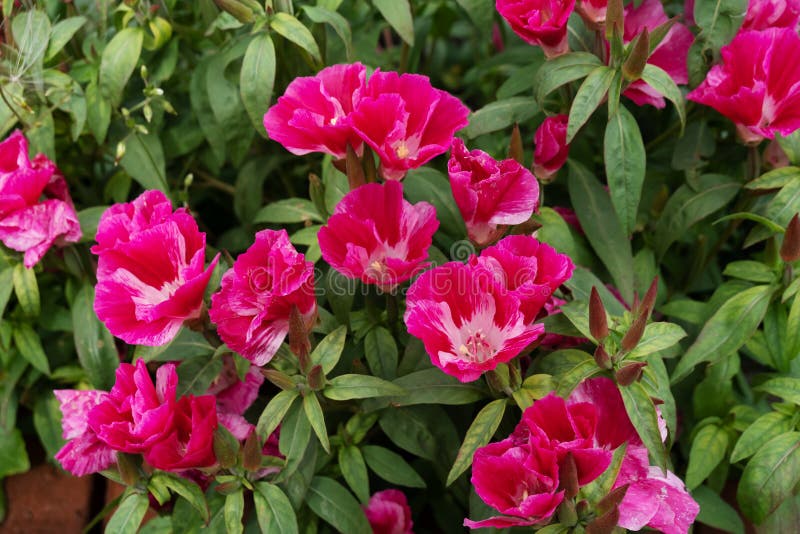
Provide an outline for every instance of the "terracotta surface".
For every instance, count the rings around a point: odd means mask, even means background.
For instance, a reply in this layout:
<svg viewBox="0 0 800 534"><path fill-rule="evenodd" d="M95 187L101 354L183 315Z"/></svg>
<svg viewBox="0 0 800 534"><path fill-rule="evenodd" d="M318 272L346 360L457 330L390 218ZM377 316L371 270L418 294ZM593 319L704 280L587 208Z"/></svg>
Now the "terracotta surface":
<svg viewBox="0 0 800 534"><path fill-rule="evenodd" d="M7 478L4 483L8 507L6 519L0 526L0 532L7 534L42 534L55 532L63 534L80 533L88 521L92 480L90 476L77 478L64 473L47 463L35 466L29 472Z"/></svg>

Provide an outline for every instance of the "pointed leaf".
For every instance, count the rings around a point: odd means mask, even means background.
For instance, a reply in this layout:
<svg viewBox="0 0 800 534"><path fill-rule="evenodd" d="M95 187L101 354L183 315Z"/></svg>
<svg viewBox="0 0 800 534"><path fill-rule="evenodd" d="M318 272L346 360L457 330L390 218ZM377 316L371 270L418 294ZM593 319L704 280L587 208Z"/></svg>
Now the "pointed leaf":
<svg viewBox="0 0 800 534"><path fill-rule="evenodd" d="M276 56L273 41L268 33L259 33L251 41L244 55L240 75L240 94L242 102L256 130L264 136L263 117L269 108L272 97L276 71Z"/></svg>
<svg viewBox="0 0 800 534"><path fill-rule="evenodd" d="M372 530L359 504L345 488L330 478L317 476L312 481L307 496L307 504L315 514L336 528L339 532L349 534L371 534Z"/></svg>
<svg viewBox="0 0 800 534"><path fill-rule="evenodd" d="M362 452L368 466L376 475L390 483L409 487L422 488L426 487L425 482L413 468L403 457L392 451L382 447L371 445L366 445L362 448Z"/></svg>
<svg viewBox="0 0 800 534"><path fill-rule="evenodd" d="M580 129L588 120L602 101L609 89L616 73L614 69L604 66L595 68L586 78L578 90L573 100L569 115L566 142L569 144Z"/></svg>
<svg viewBox="0 0 800 534"><path fill-rule="evenodd" d="M474 453L477 449L486 445L492 438L502 420L507 403L506 399L498 399L486 405L477 415L467 431L455 461L447 477L446 485L450 485L467 469L471 466Z"/></svg>
<svg viewBox="0 0 800 534"><path fill-rule="evenodd" d="M254 499L258 524L262 532L266 534L298 534L298 529L296 515L288 498L279 487L267 482L255 482Z"/></svg>
<svg viewBox="0 0 800 534"><path fill-rule="evenodd" d="M624 107L619 107L616 113L610 117L605 131L604 144L604 157L606 173L612 203L626 233L630 235L635 227L638 208L645 176L645 166L646 160L644 146L638 124L632 114Z"/></svg>
<svg viewBox="0 0 800 534"><path fill-rule="evenodd" d="M740 508L745 515L756 523L760 523L786 499L790 497L794 488L800 480L800 432L787 432L770 440L754 455L745 468L738 485L737 498Z"/></svg>

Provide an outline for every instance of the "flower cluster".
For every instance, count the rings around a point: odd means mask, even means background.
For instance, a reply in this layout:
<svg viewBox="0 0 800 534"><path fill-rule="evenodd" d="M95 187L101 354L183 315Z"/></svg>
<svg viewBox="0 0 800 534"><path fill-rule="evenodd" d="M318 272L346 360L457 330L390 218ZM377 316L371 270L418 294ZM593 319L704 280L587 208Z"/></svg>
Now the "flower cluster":
<svg viewBox="0 0 800 534"><path fill-rule="evenodd" d="M292 153L300 155L312 152L323 152L338 158L345 157L348 145L359 155L365 142L380 158L380 174L387 180L401 180L409 169L417 168L448 149L455 131L466 126L469 110L456 98L446 92L432 87L428 78L423 75L376 71L366 81L366 67L359 63L328 66L313 77L298 77L290 83L285 92L264 116L264 126L268 134Z"/></svg>
<svg viewBox="0 0 800 534"><path fill-rule="evenodd" d="M685 534L699 511L699 507L686 490L683 484L674 474L649 465L648 453L627 415L620 392L609 378L593 378L585 381L565 400L551 393L528 408L511 436L503 440L478 449L474 455L472 483L481 499L502 514L482 521L465 520L465 525L474 528L531 525L547 522L569 493L593 481L609 467L614 450L627 443L622 464L612 489L627 487L624 498L618 503L619 517L616 525L636 531L646 526L670 534Z"/></svg>
<svg viewBox="0 0 800 534"><path fill-rule="evenodd" d="M464 382L474 381L483 373L511 360L544 334L544 327L534 322L547 301L558 287L571 276L573 265L569 257L558 253L551 247L529 236L515 235L503 239L495 245L487 248L478 256L471 256L467 264L451 262L426 272L416 279L408 291L405 321L409 333L422 340L433 364Z"/></svg>
<svg viewBox="0 0 800 534"><path fill-rule="evenodd" d="M211 395L196 396L186 395L178 399L176 393L178 379L174 364L165 364L158 369L154 384L143 360L138 360L136 365L121 363L116 372L116 381L111 391L56 390L55 394L61 404L63 436L69 442L55 455L63 467L75 475L79 476L104 470L114 463L118 452L142 455L151 466L168 471L177 471L210 466L216 462L213 449L213 436L218 424L215 398Z"/></svg>
<svg viewBox="0 0 800 534"><path fill-rule="evenodd" d="M53 244L61 245L77 242L82 236L79 222L63 176L54 163L41 153L31 161L29 157L27 139L18 129L0 144L0 239L7 247L24 253L24 265L29 268L38 263Z"/></svg>

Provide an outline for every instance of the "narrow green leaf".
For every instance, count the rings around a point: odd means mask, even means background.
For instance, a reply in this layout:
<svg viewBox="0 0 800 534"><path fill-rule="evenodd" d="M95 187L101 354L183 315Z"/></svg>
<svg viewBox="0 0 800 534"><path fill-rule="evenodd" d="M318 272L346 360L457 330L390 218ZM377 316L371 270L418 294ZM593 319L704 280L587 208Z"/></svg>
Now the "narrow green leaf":
<svg viewBox="0 0 800 534"><path fill-rule="evenodd" d="M794 488L800 480L800 432L787 432L770 440L754 455L745 468L738 485L737 498L740 508L745 515L756 523L760 523L786 499L790 497Z"/></svg>
<svg viewBox="0 0 800 534"><path fill-rule="evenodd" d="M88 85L85 92L87 111L87 123L92 134L99 144L104 144L111 119L112 106L108 98L103 95L96 82L92 81Z"/></svg>
<svg viewBox="0 0 800 534"><path fill-rule="evenodd" d="M10 298L11 294L14 288L13 281L14 268L10 266L0 270L0 319L1 321Z"/></svg>
<svg viewBox="0 0 800 534"><path fill-rule="evenodd" d="M59 402L51 391L47 391L35 401L33 412L33 418L34 426L41 442L47 452L48 459L53 458L58 451L63 447L65 441L62 437L62 430L61 423L62 415Z"/></svg>
<svg viewBox="0 0 800 534"><path fill-rule="evenodd" d="M731 453L730 460L732 463L740 461L753 455L766 443L772 439L793 429L794 425L791 417L781 412L770 412L761 416L752 423L741 435Z"/></svg>
<svg viewBox="0 0 800 534"><path fill-rule="evenodd" d="M254 223L303 223L309 221L323 222L314 205L310 200L299 198L289 198L270 203L259 211L254 218Z"/></svg>
<svg viewBox="0 0 800 534"><path fill-rule="evenodd" d="M758 391L762 391L781 398L789 402L800 405L800 378L788 377L777 377L766 381L755 388Z"/></svg>
<svg viewBox="0 0 800 534"><path fill-rule="evenodd" d="M30 317L37 317L40 312L40 298L37 280L34 270L26 268L23 264L18 264L14 267L13 278L13 283L18 302L24 314Z"/></svg>
<svg viewBox="0 0 800 534"><path fill-rule="evenodd" d="M0 478L4 478L11 475L27 472L30 468L30 462L22 435L21 431L17 428L9 429L0 428Z"/></svg>
<svg viewBox="0 0 800 534"><path fill-rule="evenodd" d="M475 383L462 383L457 379L443 373L437 368L430 368L404 375L392 382L404 391L402 395L389 399L394 406L401 406L419 404L431 404L454 405L469 404L486 397L488 393Z"/></svg>
<svg viewBox="0 0 800 534"><path fill-rule="evenodd" d="M359 449L352 445L347 445L339 449L338 458L340 469L345 480L363 505L369 501L370 494L369 491L369 483L366 465L363 457Z"/></svg>
<svg viewBox="0 0 800 534"><path fill-rule="evenodd" d="M120 159L120 164L144 189L158 189L165 193L169 193L166 176L165 158L163 148L159 136L153 133L147 135L143 135L137 132L127 137L125 143L126 148L125 155Z"/></svg>
<svg viewBox="0 0 800 534"><path fill-rule="evenodd" d="M253 39L248 46L244 56L240 73L240 95L244 106L256 130L261 133L263 129L263 117L269 108L272 97L276 71L276 58L274 45L269 33L259 33Z"/></svg>
<svg viewBox="0 0 800 534"><path fill-rule="evenodd" d="M744 212L739 212L723 216L716 220L715 220L713 224L719 224L719 223L731 220L749 220L758 223L764 227L759 229L768 233L765 235L779 234L783 234L785 231L784 227L772 221L766 217L761 216L754 213Z"/></svg>
<svg viewBox="0 0 800 534"><path fill-rule="evenodd" d="M205 522L209 521L210 515L208 505L204 493L197 483L185 478L169 473L161 471L155 471L151 478L157 479L159 483L168 488L188 501L199 513Z"/></svg>
<svg viewBox="0 0 800 534"><path fill-rule="evenodd" d="M325 425L324 414L315 393L309 392L303 399L303 409L310 424L325 451L330 453L330 445Z"/></svg>
<svg viewBox="0 0 800 534"><path fill-rule="evenodd" d="M580 129L588 120L602 101L606 94L614 78L615 70L606 66L598 66L586 78L578 90L573 100L569 115L566 143L571 143L574 137Z"/></svg>
<svg viewBox="0 0 800 534"><path fill-rule="evenodd" d="M85 371L90 383L96 388L102 390L109 390L115 382L115 372L119 363L119 359L113 337L106 327L98 319L93 309L94 297L94 287L89 283L85 283L77 292L73 300L71 312L74 340L76 351L81 365Z"/></svg>
<svg viewBox="0 0 800 534"><path fill-rule="evenodd" d="M379 446L369 445L365 445L362 449L363 455L369 468L378 476L389 483L409 487L422 488L426 487L425 482L413 468L412 466L407 463L403 457L388 449Z"/></svg>
<svg viewBox="0 0 800 534"><path fill-rule="evenodd" d="M114 107L121 103L124 89L138 62L141 52L144 34L143 29L136 27L129 27L121 30L109 41L102 53L99 75L99 87L104 97L108 99Z"/></svg>
<svg viewBox="0 0 800 534"><path fill-rule="evenodd" d="M693 15L696 25L702 29L702 35L705 41L717 49L730 42L740 28L748 6L747 0L709 0L695 3Z"/></svg>
<svg viewBox="0 0 800 534"><path fill-rule="evenodd" d="M179 397L187 394L202 395L207 391L211 384L219 375L223 367L222 359L211 355L190 358L183 361L177 370L179 381L177 388L177 393Z"/></svg>
<svg viewBox="0 0 800 534"><path fill-rule="evenodd" d="M768 204L763 213L763 215L781 228L785 228L795 213L800 212L800 178L791 181L780 190ZM745 239L745 247L748 247L766 238L775 233L765 227L755 227Z"/></svg>
<svg viewBox="0 0 800 534"><path fill-rule="evenodd" d="M491 439L499 426L505 412L507 402L506 399L497 399L483 407L475 418L467 431L455 461L447 477L446 486L450 485L465 471L471 466L474 453L477 449L486 445Z"/></svg>
<svg viewBox="0 0 800 534"><path fill-rule="evenodd" d="M404 194L409 201L415 203L422 201L426 201L432 204L436 209L436 215L441 224L441 229L451 236L459 238L466 236L466 226L454 199L448 177L435 169L428 167L422 167L410 171L403 181Z"/></svg>
<svg viewBox="0 0 800 534"><path fill-rule="evenodd" d="M365 398L402 395L406 392L400 387L392 383L373 376L353 374L344 374L331 379L323 391L323 394L328 398L334 400L347 400Z"/></svg>
<svg viewBox="0 0 800 534"><path fill-rule="evenodd" d="M437 447L436 438L426 419L417 411L412 408L398 408L383 411L379 420L380 427L393 443L402 449L420 457L430 460L434 460Z"/></svg>
<svg viewBox="0 0 800 534"><path fill-rule="evenodd" d="M279 450L286 458L286 466L282 472L282 476L288 478L297 469L309 444L309 440L311 433L311 427L305 414L303 408L296 404L292 406L282 424L279 441Z"/></svg>
<svg viewBox="0 0 800 534"><path fill-rule="evenodd" d="M408 0L373 0L373 3L385 19L405 42L410 46L414 46L414 29L410 3Z"/></svg>
<svg viewBox="0 0 800 534"><path fill-rule="evenodd" d="M654 322L647 325L640 341L634 349L627 355L626 359L641 359L648 355L671 347L677 343L687 335L685 331L679 326L675 324L666 322Z"/></svg>
<svg viewBox="0 0 800 534"><path fill-rule="evenodd" d="M743 522L734 508L724 500L714 491L706 486L698 486L691 494L700 507L700 511L696 519L696 521L733 534L745 534L745 530Z"/></svg>
<svg viewBox="0 0 800 534"><path fill-rule="evenodd" d="M395 379L398 362L398 355L397 346L395 341L391 334L386 328L378 326L370 330L365 337L364 341L365 347L365 356L370 369L373 375L389 380Z"/></svg>
<svg viewBox="0 0 800 534"><path fill-rule="evenodd" d="M314 349L310 355L310 359L313 364L321 366L324 373L327 374L333 370L338 362L344 349L347 331L347 326L340 326L324 338Z"/></svg>
<svg viewBox="0 0 800 534"><path fill-rule="evenodd" d="M582 353L585 357L570 367L562 374L557 375L557 386L556 393L565 398L584 380L593 376L601 372L592 356L581 351L573 351Z"/></svg>
<svg viewBox="0 0 800 534"><path fill-rule="evenodd" d="M298 46L310 54L317 62L321 63L322 61L319 48L312 34L303 24L290 14L285 12L277 12L271 19L270 26L273 30Z"/></svg>
<svg viewBox="0 0 800 534"><path fill-rule="evenodd" d="M604 144L604 161L611 199L613 205L626 233L630 235L635 227L638 208L645 176L645 169L646 159L644 145L638 125L633 115L623 105L610 117L605 131Z"/></svg>
<svg viewBox="0 0 800 534"><path fill-rule="evenodd" d="M298 534L298 529L296 515L288 498L279 487L267 482L256 482L254 496L258 524L262 532L266 534Z"/></svg>
<svg viewBox="0 0 800 534"><path fill-rule="evenodd" d="M702 483L725 457L729 439L727 431L715 424L706 424L697 432L692 442L685 481L687 488L691 491Z"/></svg>
<svg viewBox="0 0 800 534"><path fill-rule="evenodd" d="M14 328L13 335L14 342L21 355L36 369L46 375L50 375L50 369L48 360L40 342L39 337L32 327L27 323L23 323L18 325Z"/></svg>
<svg viewBox="0 0 800 534"><path fill-rule="evenodd" d="M343 534L370 534L372 530L359 504L345 488L330 478L317 476L313 478L307 496L307 504L315 514L331 525Z"/></svg>
<svg viewBox="0 0 800 534"><path fill-rule="evenodd" d="M774 291L773 286L759 285L736 294L725 302L706 323L695 341L683 356L674 371L671 381L675 383L686 377L696 365L704 361L715 362L739 349L751 336L763 319Z"/></svg>
<svg viewBox="0 0 800 534"><path fill-rule="evenodd" d="M571 159L568 181L569 195L574 205L583 207L577 213L580 222L592 247L608 269L618 289L626 301L631 302L634 288L633 259L630 242L616 215L608 194L586 168Z"/></svg>
<svg viewBox="0 0 800 534"><path fill-rule="evenodd" d="M671 102L675 107L681 122L681 134L686 123L686 115L684 98L682 93L670 75L658 66L647 63L644 68L641 79Z"/></svg>
<svg viewBox="0 0 800 534"><path fill-rule="evenodd" d="M146 494L132 492L123 498L116 510L109 520L105 528L106 532L118 534L135 534L138 530L140 525L149 506L149 500Z"/></svg>
<svg viewBox="0 0 800 534"><path fill-rule="evenodd" d="M800 296L795 295L787 317L783 359L784 362L790 362L800 355ZM0 312L2 308L0 305Z"/></svg>
<svg viewBox="0 0 800 534"><path fill-rule="evenodd" d="M571 52L546 61L538 71L533 83L537 102L542 103L547 95L561 86L587 76L598 67L603 66L600 60L596 55L586 52Z"/></svg>
<svg viewBox="0 0 800 534"><path fill-rule="evenodd" d="M66 18L58 22L52 27L49 41L46 53L43 60L48 61L61 51L65 45L69 42L77 31L86 23L87 18L80 16Z"/></svg>
<svg viewBox="0 0 800 534"><path fill-rule="evenodd" d="M664 471L666 470L666 454L660 433L655 405L640 382L635 382L628 386L619 388L627 412L633 425L656 464Z"/></svg>
<svg viewBox="0 0 800 534"><path fill-rule="evenodd" d="M756 190L780 189L787 185L791 182L800 179L800 167L794 166L789 166L772 170L763 174L757 178L745 184L745 189Z"/></svg>
<svg viewBox="0 0 800 534"><path fill-rule="evenodd" d="M481 135L504 129L509 127L516 123L522 123L534 117L539 111L539 106L535 98L529 97L517 96L490 103L469 115L469 125L463 129L462 133L469 139L473 139Z"/></svg>
<svg viewBox="0 0 800 534"><path fill-rule="evenodd" d="M313 22L318 23L326 23L334 30L341 39L344 45L347 59L351 60L353 56L352 34L349 22L341 15L335 11L318 6L304 5L302 8Z"/></svg>
<svg viewBox="0 0 800 534"><path fill-rule="evenodd" d="M241 534L243 531L242 519L244 511L244 500L243 489L226 495L224 509L224 514L225 526L227 534Z"/></svg>
<svg viewBox="0 0 800 534"><path fill-rule="evenodd" d="M257 422L256 431L263 440L267 440L272 433L279 425L299 394L298 390L287 390L280 392L273 397L264 409Z"/></svg>
<svg viewBox="0 0 800 534"><path fill-rule="evenodd" d="M181 361L203 356L209 357L215 353L215 349L209 343L205 338L202 333L194 331L184 327L179 332L176 337L167 344L155 347L144 346L140 345L135 348L134 353L134 359L142 359L146 362L151 362L155 361L160 362Z"/></svg>

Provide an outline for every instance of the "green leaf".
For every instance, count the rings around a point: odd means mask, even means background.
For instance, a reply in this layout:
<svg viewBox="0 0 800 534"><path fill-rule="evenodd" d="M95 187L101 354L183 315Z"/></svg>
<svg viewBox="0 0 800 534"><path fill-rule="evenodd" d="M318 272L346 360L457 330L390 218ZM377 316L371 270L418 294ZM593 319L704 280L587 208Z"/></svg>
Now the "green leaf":
<svg viewBox="0 0 800 534"><path fill-rule="evenodd" d="M402 449L420 457L430 460L434 459L437 447L436 439L426 419L412 408L398 408L383 411L379 420L380 427L393 443Z"/></svg>
<svg viewBox="0 0 800 534"><path fill-rule="evenodd" d="M303 409L300 405L294 404L288 412L282 424L279 441L279 450L286 458L286 466L282 472L282 476L288 478L298 467L309 444L309 440L311 433L311 427L305 414Z"/></svg>
<svg viewBox="0 0 800 534"><path fill-rule="evenodd" d="M701 220L724 206L734 198L742 186L739 182L728 176L711 174L702 176L697 179L697 186L695 190L687 184L679 187L667 202L660 217L656 222L654 239L656 255L661 258L673 242L686 233L688 229Z"/></svg>
<svg viewBox="0 0 800 534"><path fill-rule="evenodd" d="M299 21L291 15L285 12L278 12L270 19L270 26L273 30L298 46L310 54L317 62L322 63L321 55L319 48L310 31Z"/></svg>
<svg viewBox="0 0 800 534"><path fill-rule="evenodd" d="M124 89L138 62L141 52L144 34L143 29L136 27L129 27L121 30L108 43L102 53L99 74L99 87L103 96L111 102L112 106L117 106L121 103Z"/></svg>
<svg viewBox="0 0 800 534"><path fill-rule="evenodd" d="M258 132L263 133L263 117L269 108L272 97L276 71L276 56L273 41L268 33L259 33L252 40L248 46L244 56L240 73L240 94L242 102L254 126Z"/></svg>
<svg viewBox="0 0 800 534"><path fill-rule="evenodd" d="M655 405L641 383L635 382L630 385L619 388L627 412L633 425L656 464L664 471L666 470L666 454L660 433Z"/></svg>
<svg viewBox="0 0 800 534"><path fill-rule="evenodd" d="M454 405L469 404L486 397L486 391L473 383L463 383L451 376L445 374L437 368L428 368L405 375L393 381L396 386L401 387L405 394L389 399L394 406L401 406L419 404L431 404Z"/></svg>
<svg viewBox="0 0 800 534"><path fill-rule="evenodd" d="M297 519L295 513L287 496L279 487L267 482L258 482L254 484L254 497L258 523L262 533L269 534L298 534Z"/></svg>
<svg viewBox="0 0 800 534"><path fill-rule="evenodd" d="M403 389L393 383L369 375L345 374L331 379L323 391L323 394L328 398L334 400L347 400L376 397L401 395L405 393Z"/></svg>
<svg viewBox="0 0 800 534"><path fill-rule="evenodd" d="M774 291L773 286L759 285L736 294L724 303L707 322L694 342L683 356L674 371L671 382L674 384L687 376L697 364L705 361L712 362L718 361L740 348L751 336L763 319Z"/></svg>
<svg viewBox="0 0 800 534"><path fill-rule="evenodd" d="M116 510L109 520L105 528L106 532L118 534L135 534L138 530L140 525L149 506L149 500L147 495L142 493L130 492L127 496L123 498Z"/></svg>
<svg viewBox="0 0 800 534"><path fill-rule="evenodd" d="M733 261L726 265L724 270L723 275L744 280L763 283L770 283L775 281L776 277L776 273L769 267L763 263L749 260Z"/></svg>
<svg viewBox="0 0 800 534"><path fill-rule="evenodd" d="M618 289L626 301L631 302L634 288L633 259L630 242L616 215L608 195L597 180L580 164L571 160L568 181L569 194L573 205L582 207L577 213L578 218L591 245L610 273Z"/></svg>
<svg viewBox="0 0 800 534"><path fill-rule="evenodd" d="M371 445L365 445L362 449L363 455L369 468L378 476L389 483L409 487L422 488L426 487L425 482L413 468L398 454L388 449L379 446Z"/></svg>
<svg viewBox="0 0 800 534"><path fill-rule="evenodd" d="M77 31L86 23L87 19L81 16L76 16L63 19L54 25L51 30L49 42L44 58L45 61L48 61L61 51L65 45L69 42Z"/></svg>
<svg viewBox="0 0 800 534"><path fill-rule="evenodd" d="M793 166L789 166L772 170L763 174L757 178L745 184L745 188L751 190L761 190L780 189L787 185L791 182L800 179L800 167Z"/></svg>
<svg viewBox="0 0 800 534"><path fill-rule="evenodd" d="M29 317L37 317L40 312L40 298L37 280L34 270L26 268L23 264L18 264L14 267L13 278L13 283L18 302L24 314Z"/></svg>
<svg viewBox="0 0 800 534"><path fill-rule="evenodd" d="M703 2L696 2L694 9L694 20L698 27L702 29L701 34L706 42L717 49L731 41L739 29L748 6L747 0L708 0Z"/></svg>
<svg viewBox="0 0 800 534"><path fill-rule="evenodd" d="M259 436L266 441L272 433L279 425L299 394L298 390L287 390L280 392L273 397L264 409L258 420L256 430Z"/></svg>
<svg viewBox="0 0 800 534"><path fill-rule="evenodd" d="M325 451L330 453L330 445L325 424L324 415L318 399L314 392L309 392L303 399L303 409L310 424Z"/></svg>
<svg viewBox="0 0 800 534"><path fill-rule="evenodd" d="M167 184L164 153L159 136L154 134L143 135L139 133L134 133L125 140L126 151L120 162L123 168L145 189L156 189L168 194L169 189Z"/></svg>
<svg viewBox="0 0 800 534"><path fill-rule="evenodd" d="M158 361L159 362L180 361L203 356L210 356L214 354L215 350L204 337L202 333L194 331L184 327L179 331L178 335L168 343L164 345L153 347L139 345L135 348L134 355L134 359L142 359L146 362Z"/></svg>
<svg viewBox="0 0 800 534"><path fill-rule="evenodd" d="M46 375L50 375L50 369L48 360L40 342L39 337L32 327L27 323L23 323L18 325L14 328L13 335L14 342L21 355L36 369Z"/></svg>
<svg viewBox="0 0 800 534"><path fill-rule="evenodd" d="M410 46L414 46L414 29L410 3L408 0L373 0L373 3L385 19L405 42Z"/></svg>
<svg viewBox="0 0 800 534"><path fill-rule="evenodd" d="M198 484L186 478L162 471L155 471L150 479L156 479L161 484L188 501L200 514L204 521L209 522L210 515L205 496Z"/></svg>
<svg viewBox="0 0 800 534"><path fill-rule="evenodd" d="M270 203L259 211L254 218L254 223L304 223L310 221L323 222L314 205L310 200L299 198L289 198Z"/></svg>
<svg viewBox="0 0 800 534"><path fill-rule="evenodd" d="M0 271L0 320L2 320L6 307L10 299L11 293L14 288L13 281L14 267L6 267Z"/></svg>
<svg viewBox="0 0 800 534"><path fill-rule="evenodd" d="M369 501L370 496L368 475L366 465L363 457L359 449L352 445L347 445L339 449L338 458L339 466L345 480L363 505Z"/></svg>
<svg viewBox="0 0 800 534"><path fill-rule="evenodd" d="M452 484L472 463L473 455L477 449L486 445L492 438L502 420L506 407L507 399L497 399L484 406L474 419L467 431L455 461L447 477L446 486Z"/></svg>
<svg viewBox="0 0 800 534"><path fill-rule="evenodd" d="M105 140L111 119L112 106L109 100L103 95L96 82L92 81L88 85L85 92L87 111L87 123L94 137L99 144L103 144Z"/></svg>
<svg viewBox="0 0 800 534"><path fill-rule="evenodd" d="M686 115L684 98L682 93L670 75L659 67L649 63L645 65L641 78L644 81L657 92L662 95L674 105L681 121L681 134L686 123Z"/></svg>
<svg viewBox="0 0 800 534"><path fill-rule="evenodd" d="M573 100L569 115L566 143L571 143L574 137L580 129L588 120L602 101L606 94L614 78L616 71L608 66L598 66L586 78L578 90Z"/></svg>
<svg viewBox="0 0 800 534"><path fill-rule="evenodd" d="M568 352L573 353L578 353L582 355L582 359L567 368L562 374L556 375L557 387L556 394L565 398L584 380L597 374L602 371L597 365L593 357L587 353L571 349L566 349L552 354Z"/></svg>
<svg viewBox="0 0 800 534"><path fill-rule="evenodd" d="M785 228L795 213L800 212L800 178L792 180L777 193L767 206L764 212L764 216L782 228ZM745 248L750 246L772 235L774 232L766 228L756 227L751 232L745 240Z"/></svg>
<svg viewBox="0 0 800 534"><path fill-rule="evenodd" d="M758 391L762 391L781 398L788 402L800 405L800 378L788 377L777 377L766 381L753 389Z"/></svg>
<svg viewBox="0 0 800 534"><path fill-rule="evenodd" d="M11 475L27 472L30 468L30 463L23 438L20 430L16 428L9 430L0 428L0 480Z"/></svg>
<svg viewBox="0 0 800 534"><path fill-rule="evenodd" d="M767 235L784 233L785 229L779 225L767 218L753 213L745 212L739 212L720 217L719 219L715 220L713 224L718 224L725 221L732 220L750 220L758 223L763 226L760 230L769 232Z"/></svg>
<svg viewBox="0 0 800 534"><path fill-rule="evenodd" d="M340 326L324 338L314 349L310 355L311 362L315 365L320 365L323 371L326 375L334 369L339 360L344 349L347 331L347 326Z"/></svg>
<svg viewBox="0 0 800 534"><path fill-rule="evenodd" d="M51 391L47 391L35 401L33 412L33 423L41 442L45 449L49 459L54 457L57 452L63 447L65 441L62 437L62 430L61 423L62 415L59 402Z"/></svg>
<svg viewBox="0 0 800 534"><path fill-rule="evenodd" d="M81 243L90 243L94 241L100 218L109 206L94 206L81 210L77 213L80 226L82 232Z"/></svg>
<svg viewBox="0 0 800 534"><path fill-rule="evenodd" d="M453 237L466 237L466 229L463 218L452 195L452 190L448 178L440 172L428 167L423 167L409 171L403 182L404 194L409 201L413 203L424 201L431 203L436 209L436 215L441 225L441 229Z"/></svg>
<svg viewBox="0 0 800 534"><path fill-rule="evenodd" d="M89 283L85 283L76 293L72 303L71 314L75 347L80 362L90 382L96 389L105 390L110 390L115 381L115 371L120 362L113 337L106 327L99 321L93 307L94 299L94 287Z"/></svg>
<svg viewBox="0 0 800 534"><path fill-rule="evenodd" d="M737 498L742 512L756 523L761 522L786 499L792 495L792 490L800 480L800 432L788 432L770 440L754 455L745 468L738 485Z"/></svg>
<svg viewBox="0 0 800 534"><path fill-rule="evenodd" d="M610 117L605 131L604 144L604 157L606 173L612 203L626 233L630 235L635 227L639 201L641 196L645 175L646 156L640 130L635 118L625 107L621 106L614 115Z"/></svg>
<svg viewBox="0 0 800 534"><path fill-rule="evenodd" d="M398 362L398 353L396 343L390 332L384 327L379 326L370 330L365 337L364 341L365 347L365 356L371 372L375 375L382 378L390 380L395 378Z"/></svg>
<svg viewBox="0 0 800 534"><path fill-rule="evenodd" d="M790 431L794 428L794 423L792 417L780 412L770 412L761 416L752 423L741 435L731 453L730 460L732 463L740 461L753 455L766 443L772 439L780 435Z"/></svg>
<svg viewBox="0 0 800 534"><path fill-rule="evenodd" d="M603 64L596 55L586 52L571 52L546 61L539 70L533 82L537 102L542 103L549 94L560 86L585 77Z"/></svg>
<svg viewBox="0 0 800 534"><path fill-rule="evenodd" d="M666 322L654 322L647 325L640 341L634 349L627 355L626 359L641 359L648 355L671 347L677 343L687 335L685 331L679 326L675 324Z"/></svg>
<svg viewBox="0 0 800 534"><path fill-rule="evenodd" d="M187 394L200 395L204 394L208 389L213 381L218 377L223 367L222 359L209 354L208 356L198 356L184 360L177 370L179 381L177 388L177 393L179 397Z"/></svg>
<svg viewBox="0 0 800 534"><path fill-rule="evenodd" d="M330 478L317 476L313 478L307 496L307 504L315 514L331 525L342 534L370 534L372 530L359 504L345 488Z"/></svg>
<svg viewBox="0 0 800 534"><path fill-rule="evenodd" d="M535 98L518 96L493 102L470 114L468 126L461 131L468 139L473 139L478 136L507 128L516 123L523 123L536 115L540 110Z"/></svg>
<svg viewBox="0 0 800 534"><path fill-rule="evenodd" d="M239 490L228 494L225 499L224 512L225 527L227 534L239 534L243 532L243 526L242 521L244 510L244 497L243 490L241 487Z"/></svg>
<svg viewBox="0 0 800 534"><path fill-rule="evenodd" d="M588 313L588 302L590 298L591 290L594 286L600 296L605 308L610 315L623 315L627 309L618 299L592 271L578 266L573 272L572 276L565 284L573 294L574 300L586 303L586 309ZM587 316L587 326L588 324L588 315Z"/></svg>
<svg viewBox="0 0 800 534"><path fill-rule="evenodd" d="M790 362L800 355L800 296L795 296L789 311L786 323L785 338L783 357L783 362ZM0 307L1 312L3 307Z"/></svg>
<svg viewBox="0 0 800 534"><path fill-rule="evenodd" d="M733 534L745 534L745 530L743 522L734 508L720 497L717 493L705 486L698 486L691 494L700 507L696 521Z"/></svg>
<svg viewBox="0 0 800 534"><path fill-rule="evenodd" d="M687 488L691 491L702 483L725 457L729 439L727 431L715 424L705 424L696 434L692 442L685 481Z"/></svg>
<svg viewBox="0 0 800 534"><path fill-rule="evenodd" d="M306 5L301 7L311 20L316 23L326 23L334 30L341 39L345 47L346 57L349 61L353 58L352 34L349 22L343 16L336 12L323 7Z"/></svg>

